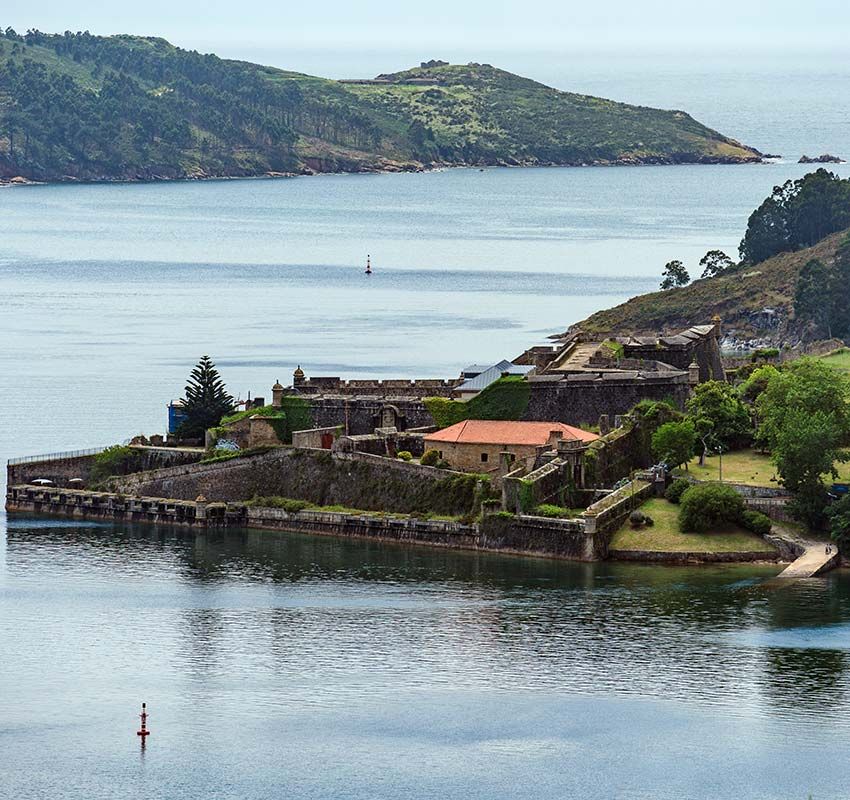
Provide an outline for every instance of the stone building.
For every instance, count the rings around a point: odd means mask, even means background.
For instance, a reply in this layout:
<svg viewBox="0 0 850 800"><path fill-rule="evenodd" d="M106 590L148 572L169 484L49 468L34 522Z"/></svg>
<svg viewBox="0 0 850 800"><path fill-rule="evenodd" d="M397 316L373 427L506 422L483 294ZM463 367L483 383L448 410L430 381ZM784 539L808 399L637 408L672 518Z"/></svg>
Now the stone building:
<svg viewBox="0 0 850 800"><path fill-rule="evenodd" d="M541 450L555 448L560 440L571 440L589 443L599 438L596 434L559 422L531 421L465 420L442 430L426 434L424 440L425 449L436 449L442 458L454 469L484 473L498 473L504 464L520 461L533 463Z"/></svg>
<svg viewBox="0 0 850 800"><path fill-rule="evenodd" d="M468 401L486 389L492 378L524 372L529 389L528 404L519 417L525 421L553 421L579 427L595 424L602 415L612 418L628 413L640 400L669 401L682 409L695 382L725 378L719 344L720 322L717 318L710 324L696 326L672 335L626 336L601 341L580 331L570 331L533 346L511 361L473 369L455 379L345 380L339 377L307 377L300 367L294 372L292 385L284 389L279 383L272 389L278 405L283 395L296 395L308 402L314 428L341 426L344 435L369 435L377 428L394 428L398 431L423 431L436 423L427 406L429 397Z"/></svg>

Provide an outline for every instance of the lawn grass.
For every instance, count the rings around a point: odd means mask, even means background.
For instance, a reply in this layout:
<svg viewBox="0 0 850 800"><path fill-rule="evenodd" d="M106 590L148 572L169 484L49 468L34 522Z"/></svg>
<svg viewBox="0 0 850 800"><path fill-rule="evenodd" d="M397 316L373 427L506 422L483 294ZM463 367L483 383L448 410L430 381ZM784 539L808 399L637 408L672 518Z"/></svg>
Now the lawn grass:
<svg viewBox="0 0 850 800"><path fill-rule="evenodd" d="M722 457L723 482L737 483L767 487L779 487L775 467L769 456L753 450L742 450L725 453ZM688 465L687 471L681 468L676 473L703 481L719 481L720 456L711 456L706 459L705 466L699 467L699 457L694 457Z"/></svg>
<svg viewBox="0 0 850 800"><path fill-rule="evenodd" d="M754 450L741 450L725 453L722 457L723 482L744 484L764 487L781 488L775 466L769 456ZM699 457L694 457L688 465L688 471L681 467L675 471L677 475L694 478L701 481L719 481L720 456L711 456L706 459L705 466L699 467ZM824 476L824 480L827 485L833 482L850 482L850 462L835 464L839 475L834 479L829 475Z"/></svg>
<svg viewBox="0 0 850 800"><path fill-rule="evenodd" d="M737 526L730 527L706 533L684 533L679 530L678 517L679 507L662 498L654 498L645 502L640 508L656 522L653 526L634 530L630 526L628 520L614 535L610 544L611 550L635 550L655 552L718 553L743 552L762 552L766 555L774 555L775 549L760 537Z"/></svg>
<svg viewBox="0 0 850 800"><path fill-rule="evenodd" d="M824 363L840 372L850 373L850 348L842 348L819 358Z"/></svg>

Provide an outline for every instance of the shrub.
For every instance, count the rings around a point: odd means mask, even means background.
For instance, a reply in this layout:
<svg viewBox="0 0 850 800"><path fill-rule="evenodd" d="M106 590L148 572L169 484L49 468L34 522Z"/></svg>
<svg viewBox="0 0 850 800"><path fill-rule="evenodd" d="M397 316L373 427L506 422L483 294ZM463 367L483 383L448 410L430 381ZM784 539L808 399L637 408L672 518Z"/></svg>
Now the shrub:
<svg viewBox="0 0 850 800"><path fill-rule="evenodd" d="M449 469L450 465L445 459L439 459L434 466L438 469L445 470Z"/></svg>
<svg viewBox="0 0 850 800"><path fill-rule="evenodd" d="M238 458L244 458L268 452L274 448L271 446L265 446L235 450L225 450L219 449L212 451L212 454L206 457L199 462L203 464L215 463Z"/></svg>
<svg viewBox="0 0 850 800"><path fill-rule="evenodd" d="M751 361L755 362L759 360L763 360L777 358L780 352L778 348L759 348L754 351L751 356Z"/></svg>
<svg viewBox="0 0 850 800"><path fill-rule="evenodd" d="M397 458L404 461L411 461L413 457L412 452L404 450L397 453Z"/></svg>
<svg viewBox="0 0 850 800"><path fill-rule="evenodd" d="M646 516L641 510L635 510L630 513L629 518L629 522L632 528L640 528L645 524Z"/></svg>
<svg viewBox="0 0 850 800"><path fill-rule="evenodd" d="M439 452L433 448L425 451L420 459L420 464L427 466L436 466L440 459Z"/></svg>
<svg viewBox="0 0 850 800"><path fill-rule="evenodd" d="M654 526L654 519L648 515L644 515L644 525L648 527L650 527Z"/></svg>
<svg viewBox="0 0 850 800"><path fill-rule="evenodd" d="M670 502L678 505L684 492L692 486L691 482L683 478L680 478L673 481L667 488L665 494L665 498Z"/></svg>
<svg viewBox="0 0 850 800"><path fill-rule="evenodd" d="M284 510L290 513L296 513L306 509L315 507L314 504L304 500L300 500L275 496L270 496L266 497L260 496L256 496L251 500L246 502L246 505L268 508L276 508Z"/></svg>
<svg viewBox="0 0 850 800"><path fill-rule="evenodd" d="M550 518L570 518L575 516L575 512L571 509L552 504L541 504L535 507L532 514L538 516Z"/></svg>
<svg viewBox="0 0 850 800"><path fill-rule="evenodd" d="M691 485L681 496L679 521L682 531L704 532L713 528L726 526L740 521L744 511L743 499L733 488L720 484L706 484Z"/></svg>
<svg viewBox="0 0 850 800"><path fill-rule="evenodd" d="M772 527L772 523L769 517L760 512L751 510L744 510L741 520L742 526L760 536L767 536L771 531Z"/></svg>
<svg viewBox="0 0 850 800"><path fill-rule="evenodd" d="M115 445L107 448L94 456L89 478L90 484L99 484L111 476L128 474L138 470L141 465L143 456L140 450L127 446Z"/></svg>

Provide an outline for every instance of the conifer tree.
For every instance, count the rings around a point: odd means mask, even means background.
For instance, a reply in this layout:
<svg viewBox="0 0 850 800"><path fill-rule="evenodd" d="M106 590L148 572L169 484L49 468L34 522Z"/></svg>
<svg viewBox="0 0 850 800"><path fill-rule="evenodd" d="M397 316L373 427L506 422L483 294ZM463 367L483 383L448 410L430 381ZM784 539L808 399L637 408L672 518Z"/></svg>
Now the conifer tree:
<svg viewBox="0 0 850 800"><path fill-rule="evenodd" d="M180 436L191 438L202 436L206 430L219 424L222 417L233 412L234 402L232 396L227 393L225 385L210 356L204 355L192 371L185 389L185 405L186 419L179 428Z"/></svg>

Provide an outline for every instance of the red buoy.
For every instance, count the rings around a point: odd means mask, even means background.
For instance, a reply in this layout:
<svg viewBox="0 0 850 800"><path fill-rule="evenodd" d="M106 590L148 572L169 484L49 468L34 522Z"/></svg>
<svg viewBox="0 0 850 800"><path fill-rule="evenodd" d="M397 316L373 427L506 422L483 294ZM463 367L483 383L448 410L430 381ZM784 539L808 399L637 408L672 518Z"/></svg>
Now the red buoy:
<svg viewBox="0 0 850 800"><path fill-rule="evenodd" d="M140 715L141 723L140 730L137 731L137 736L143 737L141 738L142 744L144 744L146 738L150 733L146 727L146 721L148 715L146 711L146 703L142 702L142 711Z"/></svg>

